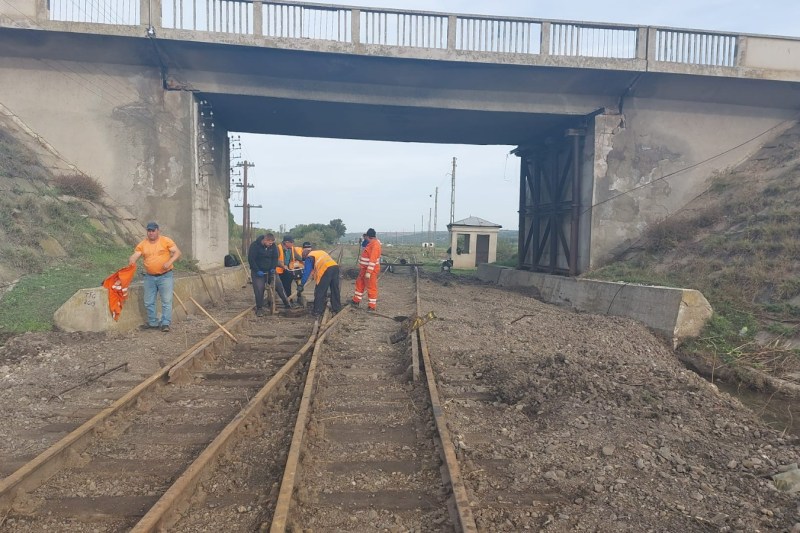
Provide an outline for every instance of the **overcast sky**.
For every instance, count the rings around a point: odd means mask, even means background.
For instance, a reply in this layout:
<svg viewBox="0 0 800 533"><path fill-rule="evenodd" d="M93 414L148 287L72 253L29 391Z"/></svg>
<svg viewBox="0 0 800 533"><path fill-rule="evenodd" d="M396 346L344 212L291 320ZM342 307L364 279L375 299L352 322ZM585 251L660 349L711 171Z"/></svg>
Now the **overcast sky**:
<svg viewBox="0 0 800 533"><path fill-rule="evenodd" d="M278 229L282 224L289 228L298 224L317 222L324 223L340 217L350 231L361 232L372 226L379 232L427 231L435 193L438 186L438 228L441 232L449 222L452 158L457 157L455 208L455 220L477 215L508 229L517 229L519 159L507 153L515 147L397 143L241 134L243 158L256 164L250 171L255 188L251 189L249 203L265 207L252 210L252 219L260 227ZM555 2L551 0L370 0L363 2L320 2L329 4L494 15L661 26L775 35L800 36L800 0L673 0L663 1L623 0ZM236 220L241 223L242 209L232 207ZM231 205L241 204L241 196L233 195Z"/></svg>

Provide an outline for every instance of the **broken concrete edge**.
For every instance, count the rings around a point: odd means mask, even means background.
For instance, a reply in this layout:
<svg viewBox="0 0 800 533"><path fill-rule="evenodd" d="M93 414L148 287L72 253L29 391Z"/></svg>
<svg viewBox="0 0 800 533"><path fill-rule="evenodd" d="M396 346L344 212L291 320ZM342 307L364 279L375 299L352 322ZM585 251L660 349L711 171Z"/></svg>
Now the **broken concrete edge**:
<svg viewBox="0 0 800 533"><path fill-rule="evenodd" d="M107 289L100 287L85 288L78 291L54 313L54 324L57 329L68 332L125 332L138 327L146 322L146 312L144 308L142 282L137 275L137 280L129 286L129 295L124 305L118 321L114 321L109 310ZM190 296L203 306L212 306L222 299L224 292L230 290L237 290L246 285L247 277L244 265L233 267L226 267L195 274L175 278L174 291L172 323L184 320L188 313L183 309L184 304L189 314L199 313L190 300ZM161 304L158 300L156 304L159 312Z"/></svg>
<svg viewBox="0 0 800 533"><path fill-rule="evenodd" d="M478 279L506 287L532 287L537 288L544 302L567 306L583 312L629 317L643 323L671 341L674 349L687 339L697 337L713 313L713 309L704 296L698 290L573 278L520 270L491 264L481 264L478 268Z"/></svg>

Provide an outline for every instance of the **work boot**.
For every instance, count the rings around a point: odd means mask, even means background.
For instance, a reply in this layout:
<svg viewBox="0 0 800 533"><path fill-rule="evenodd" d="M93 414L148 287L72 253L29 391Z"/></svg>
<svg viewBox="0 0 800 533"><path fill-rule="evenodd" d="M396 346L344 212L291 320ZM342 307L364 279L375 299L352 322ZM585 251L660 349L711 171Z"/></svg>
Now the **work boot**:
<svg viewBox="0 0 800 533"><path fill-rule="evenodd" d="M159 329L159 325L155 325L143 324L138 328L141 330L152 330Z"/></svg>
<svg viewBox="0 0 800 533"><path fill-rule="evenodd" d="M170 332L170 326L168 325L162 325L161 327L161 331L164 332Z"/></svg>
<svg viewBox="0 0 800 533"><path fill-rule="evenodd" d="M258 317L262 317L264 316L264 312L263 309L259 308L256 311L256 316Z"/></svg>
<svg viewBox="0 0 800 533"><path fill-rule="evenodd" d="M357 302L353 300L351 300L350 303L351 306L357 308L359 307L360 302Z"/></svg>
<svg viewBox="0 0 800 533"><path fill-rule="evenodd" d="M376 307L368 307L367 310L367 312L373 312L373 313L377 311Z"/></svg>

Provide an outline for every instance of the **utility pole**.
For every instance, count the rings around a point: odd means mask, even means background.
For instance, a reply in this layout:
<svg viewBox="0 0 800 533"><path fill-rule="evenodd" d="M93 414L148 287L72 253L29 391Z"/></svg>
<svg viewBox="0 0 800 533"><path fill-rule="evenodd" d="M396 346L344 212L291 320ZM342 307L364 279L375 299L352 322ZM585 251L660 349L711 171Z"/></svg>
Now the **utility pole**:
<svg viewBox="0 0 800 533"><path fill-rule="evenodd" d="M435 198L434 213L433 234L434 242L436 238L437 227L438 209L438 185L435 189Z"/></svg>
<svg viewBox="0 0 800 533"><path fill-rule="evenodd" d="M245 160L235 165L238 167L243 167L243 182L235 184L243 189L243 201L241 206L243 209L242 234L242 246L241 251L243 257L246 256L249 244L250 230L249 212L250 206L248 203L248 189L254 187L254 185L248 183L248 168L254 167L254 164Z"/></svg>
<svg viewBox="0 0 800 533"><path fill-rule="evenodd" d="M452 163L451 184L451 195L450 218L450 224L454 224L454 217L455 195L455 188L456 166L456 157L453 157Z"/></svg>
<svg viewBox="0 0 800 533"><path fill-rule="evenodd" d="M247 241L248 249L249 247L249 243L252 241L254 233L253 231L259 222L257 221L253 221L251 214L251 209L258 208L262 208L262 205L258 205L248 204L248 222Z"/></svg>
<svg viewBox="0 0 800 533"><path fill-rule="evenodd" d="M428 231L428 241L431 242L432 242L431 237L431 218L432 208L429 208L429 212Z"/></svg>

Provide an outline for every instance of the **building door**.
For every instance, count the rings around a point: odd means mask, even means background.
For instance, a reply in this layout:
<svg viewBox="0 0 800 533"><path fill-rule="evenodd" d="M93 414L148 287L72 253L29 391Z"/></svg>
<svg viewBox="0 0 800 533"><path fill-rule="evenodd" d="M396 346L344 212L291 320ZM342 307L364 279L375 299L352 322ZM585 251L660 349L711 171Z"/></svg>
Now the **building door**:
<svg viewBox="0 0 800 533"><path fill-rule="evenodd" d="M489 263L489 235L477 235L476 248L476 252L475 267L482 263Z"/></svg>

